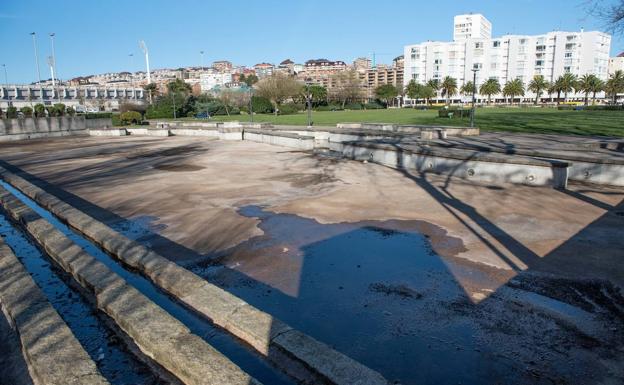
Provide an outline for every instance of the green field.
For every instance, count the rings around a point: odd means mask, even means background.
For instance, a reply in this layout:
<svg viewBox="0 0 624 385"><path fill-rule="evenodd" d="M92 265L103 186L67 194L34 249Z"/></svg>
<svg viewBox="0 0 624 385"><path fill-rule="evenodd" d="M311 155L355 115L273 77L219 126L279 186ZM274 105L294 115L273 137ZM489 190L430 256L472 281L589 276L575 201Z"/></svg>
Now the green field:
<svg viewBox="0 0 624 385"><path fill-rule="evenodd" d="M624 111L562 111L551 108L478 108L476 115L476 126L485 131L499 131L590 135L603 135L624 137ZM456 119L438 118L438 112L434 110L423 111L405 108L403 109L366 110L313 112L314 126L333 126L337 123L344 122L379 122L401 124L416 124L465 126L469 125L469 119ZM254 121L285 125L307 125L307 118L305 113L279 116L260 114L254 116ZM212 120L223 121L249 121L249 114L230 116L215 116Z"/></svg>

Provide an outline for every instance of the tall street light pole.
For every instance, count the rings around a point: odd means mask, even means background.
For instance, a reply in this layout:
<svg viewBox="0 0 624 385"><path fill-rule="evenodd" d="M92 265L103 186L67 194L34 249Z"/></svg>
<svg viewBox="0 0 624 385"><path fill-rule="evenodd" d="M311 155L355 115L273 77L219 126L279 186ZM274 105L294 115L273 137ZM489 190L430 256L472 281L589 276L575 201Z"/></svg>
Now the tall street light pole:
<svg viewBox="0 0 624 385"><path fill-rule="evenodd" d="M312 105L312 94L310 88L310 86L307 86L305 97L306 97L307 107L307 126L310 127L312 126L312 113L311 109Z"/></svg>
<svg viewBox="0 0 624 385"><path fill-rule="evenodd" d="M32 31L31 35L33 39L33 43L34 49L35 58L37 74L38 85L40 89L40 98L43 102L43 91L41 87L41 79L39 63L37 47L36 40L36 33Z"/></svg>
<svg viewBox="0 0 624 385"><path fill-rule="evenodd" d="M204 52L202 49L200 52L200 72L203 68L203 58Z"/></svg>
<svg viewBox="0 0 624 385"><path fill-rule="evenodd" d="M139 45L143 52L145 56L146 67L147 75L147 85L151 84L151 78L149 64L149 52L147 47L144 41L142 39L139 43ZM152 102L152 98L151 89L149 92L149 99L150 105Z"/></svg>
<svg viewBox="0 0 624 385"><path fill-rule="evenodd" d="M131 67L130 68L130 75L131 85L132 89L133 99L136 99L136 92L134 82L133 62L133 53L130 53L129 55Z"/></svg>
<svg viewBox="0 0 624 385"><path fill-rule="evenodd" d="M470 121L470 127L474 127L475 110L476 98L476 75L479 69L477 67L473 67L472 71L473 73L473 79L472 100L471 116Z"/></svg>
<svg viewBox="0 0 624 385"><path fill-rule="evenodd" d="M8 104L9 107L12 106L11 99L8 86L8 77L7 73L6 64L2 64L3 70L4 68L5 86L7 94Z"/></svg>
<svg viewBox="0 0 624 385"><path fill-rule="evenodd" d="M56 63L55 46L54 42L55 40L55 33L50 33L49 35L51 40L52 58L53 68L54 72L56 75L57 84L60 83L60 78L58 72ZM60 97L60 93L56 89L58 101L59 103L61 102ZM54 84L54 80L53 78L53 82Z"/></svg>

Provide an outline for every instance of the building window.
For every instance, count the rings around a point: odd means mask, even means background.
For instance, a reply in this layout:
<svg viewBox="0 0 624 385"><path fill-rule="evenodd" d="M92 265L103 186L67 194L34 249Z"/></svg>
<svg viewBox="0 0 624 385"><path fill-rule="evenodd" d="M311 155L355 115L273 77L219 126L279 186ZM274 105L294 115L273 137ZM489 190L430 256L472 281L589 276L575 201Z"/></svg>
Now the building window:
<svg viewBox="0 0 624 385"><path fill-rule="evenodd" d="M475 48L478 49L483 48L483 42L476 42L475 44Z"/></svg>
<svg viewBox="0 0 624 385"><path fill-rule="evenodd" d="M539 67L539 66L543 66L544 65L544 61L542 60L537 60L535 63L535 65Z"/></svg>
<svg viewBox="0 0 624 385"><path fill-rule="evenodd" d="M571 52L567 52L566 54L565 52L565 58L571 58L573 56Z"/></svg>
<svg viewBox="0 0 624 385"><path fill-rule="evenodd" d="M493 45L491 45L495 48L501 47L500 46L500 41L493 41Z"/></svg>
<svg viewBox="0 0 624 385"><path fill-rule="evenodd" d="M571 67L569 66L565 66L564 69L565 72L568 73L571 71Z"/></svg>

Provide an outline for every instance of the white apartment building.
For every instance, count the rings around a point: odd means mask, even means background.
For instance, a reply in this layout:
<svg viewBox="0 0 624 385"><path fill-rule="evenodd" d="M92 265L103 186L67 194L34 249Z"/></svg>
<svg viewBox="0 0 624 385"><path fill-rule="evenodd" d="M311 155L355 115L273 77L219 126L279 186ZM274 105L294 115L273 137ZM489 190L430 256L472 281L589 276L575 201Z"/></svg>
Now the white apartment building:
<svg viewBox="0 0 624 385"><path fill-rule="evenodd" d="M611 74L615 73L617 71L624 71L624 51L617 56L609 59L608 73Z"/></svg>
<svg viewBox="0 0 624 385"><path fill-rule="evenodd" d="M202 93L210 91L217 87L223 87L227 84L232 82L232 73L221 73L214 70L209 72L204 72L200 74L200 87Z"/></svg>
<svg viewBox="0 0 624 385"><path fill-rule="evenodd" d="M405 86L413 79L422 84L432 79L442 79L447 76L456 78L459 89L465 82L473 80L472 68L477 68L477 87L489 78L497 78L502 87L508 81L519 78L526 86L535 75L543 75L547 81L551 82L567 72L580 76L593 73L603 80L607 80L611 38L608 34L596 31L587 32L583 31L573 32L555 31L540 35L506 35L496 38L491 38L491 24L483 15L475 14L469 15L459 15L454 18L454 40L450 42L436 42L430 41L404 47L405 70L404 81ZM529 98L536 96L527 91L524 97Z"/></svg>

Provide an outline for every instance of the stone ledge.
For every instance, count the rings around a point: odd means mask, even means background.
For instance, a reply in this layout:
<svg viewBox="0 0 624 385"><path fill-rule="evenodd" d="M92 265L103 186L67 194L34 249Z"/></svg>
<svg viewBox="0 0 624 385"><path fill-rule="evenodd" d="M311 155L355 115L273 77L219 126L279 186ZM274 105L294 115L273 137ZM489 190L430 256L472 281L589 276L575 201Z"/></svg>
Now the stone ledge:
<svg viewBox="0 0 624 385"><path fill-rule="evenodd" d="M0 238L0 303L11 324L16 330L21 342L22 348L31 375L36 384L57 385L73 384L80 385L100 385L108 384L108 380L102 377L93 361L58 314L11 250Z"/></svg>
<svg viewBox="0 0 624 385"><path fill-rule="evenodd" d="M71 247L67 249L67 238L51 224L40 217L24 204L0 186L0 202L13 218L22 223L33 238L46 250L50 257L66 270L87 292L95 297L97 308L107 314L124 333L128 335L141 351L183 382L190 385L209 384L247 385L251 383L257 384L254 379L199 337L193 335L187 327L133 287L102 263L81 249L76 249L71 241ZM181 338L195 341L196 351L191 353L178 342ZM42 359L53 360L54 356L46 355ZM187 366L192 363L192 367Z"/></svg>

